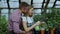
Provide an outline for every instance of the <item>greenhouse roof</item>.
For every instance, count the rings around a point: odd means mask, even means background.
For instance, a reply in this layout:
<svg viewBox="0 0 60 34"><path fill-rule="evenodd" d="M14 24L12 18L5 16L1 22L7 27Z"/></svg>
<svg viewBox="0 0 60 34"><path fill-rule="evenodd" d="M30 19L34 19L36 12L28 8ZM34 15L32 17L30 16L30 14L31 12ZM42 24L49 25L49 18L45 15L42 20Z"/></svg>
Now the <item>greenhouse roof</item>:
<svg viewBox="0 0 60 34"><path fill-rule="evenodd" d="M29 4L34 6L34 8L60 8L60 0L0 0L0 8L18 8L21 1L22 2L27 2Z"/></svg>

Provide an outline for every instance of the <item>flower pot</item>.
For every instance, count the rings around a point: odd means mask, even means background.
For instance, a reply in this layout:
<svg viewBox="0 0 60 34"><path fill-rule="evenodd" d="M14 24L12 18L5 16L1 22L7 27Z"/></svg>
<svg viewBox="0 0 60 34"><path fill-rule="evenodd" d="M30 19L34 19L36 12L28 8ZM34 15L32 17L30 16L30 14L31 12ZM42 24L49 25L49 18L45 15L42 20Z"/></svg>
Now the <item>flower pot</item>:
<svg viewBox="0 0 60 34"><path fill-rule="evenodd" d="M55 32L55 34L60 34L60 33L59 29L56 29Z"/></svg>
<svg viewBox="0 0 60 34"><path fill-rule="evenodd" d="M49 31L51 32L49 33L54 34L55 30L53 29Z"/></svg>
<svg viewBox="0 0 60 34"><path fill-rule="evenodd" d="M45 33L45 29L43 27L41 30L41 34L44 34Z"/></svg>
<svg viewBox="0 0 60 34"><path fill-rule="evenodd" d="M45 31L45 34L50 34L50 31L48 30L49 31Z"/></svg>
<svg viewBox="0 0 60 34"><path fill-rule="evenodd" d="M55 30L55 34L58 34L58 30L56 28Z"/></svg>

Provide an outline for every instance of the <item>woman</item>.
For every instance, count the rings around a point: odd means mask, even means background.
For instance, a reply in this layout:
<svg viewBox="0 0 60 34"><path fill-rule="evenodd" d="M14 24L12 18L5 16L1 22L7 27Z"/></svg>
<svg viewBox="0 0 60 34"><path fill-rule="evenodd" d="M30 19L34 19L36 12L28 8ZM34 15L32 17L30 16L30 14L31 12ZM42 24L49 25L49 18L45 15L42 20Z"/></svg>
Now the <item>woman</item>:
<svg viewBox="0 0 60 34"><path fill-rule="evenodd" d="M33 12L33 6L30 6L25 9L27 10L25 14L24 12L24 15L22 17L23 27L26 33L27 34L32 34L33 32L33 28L38 25L43 24L39 22L41 21L38 21L34 24L32 16Z"/></svg>

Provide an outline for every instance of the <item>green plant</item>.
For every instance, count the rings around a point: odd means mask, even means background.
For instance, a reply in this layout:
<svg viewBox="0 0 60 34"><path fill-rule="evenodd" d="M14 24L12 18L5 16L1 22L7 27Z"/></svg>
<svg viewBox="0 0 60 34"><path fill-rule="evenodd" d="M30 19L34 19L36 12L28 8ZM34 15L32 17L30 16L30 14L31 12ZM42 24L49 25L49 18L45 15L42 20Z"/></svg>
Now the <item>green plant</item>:
<svg viewBox="0 0 60 34"><path fill-rule="evenodd" d="M51 12L47 13L46 12L40 15L35 15L33 19L34 19L34 22L41 21L47 20L45 21L46 23L38 27L43 28L47 29L45 30L56 29L57 28L57 24L59 24L60 22L60 9L51 9ZM45 19L48 18L48 20Z"/></svg>
<svg viewBox="0 0 60 34"><path fill-rule="evenodd" d="M7 25L7 21L5 16L0 16L0 34L7 34L8 32Z"/></svg>
<svg viewBox="0 0 60 34"><path fill-rule="evenodd" d="M60 23L59 19L60 21L60 15L59 17L60 13L60 10L54 9L50 12L52 13L48 13L47 18L48 16L47 26L48 24L49 29L56 29L57 28L57 24L59 24Z"/></svg>
<svg viewBox="0 0 60 34"><path fill-rule="evenodd" d="M43 27L44 31L47 27L47 24L45 23L41 25L40 26L40 31Z"/></svg>
<svg viewBox="0 0 60 34"><path fill-rule="evenodd" d="M34 19L33 17L34 21L35 22L40 21L41 22L45 20L45 16L43 15L34 15ZM46 24L45 22L45 24L38 26L35 27L35 30L38 31L42 28L45 28Z"/></svg>
<svg viewBox="0 0 60 34"><path fill-rule="evenodd" d="M40 21L44 21L45 20L45 16L43 15L41 15L37 14L39 15L34 15L34 19L33 17L34 21L35 22Z"/></svg>

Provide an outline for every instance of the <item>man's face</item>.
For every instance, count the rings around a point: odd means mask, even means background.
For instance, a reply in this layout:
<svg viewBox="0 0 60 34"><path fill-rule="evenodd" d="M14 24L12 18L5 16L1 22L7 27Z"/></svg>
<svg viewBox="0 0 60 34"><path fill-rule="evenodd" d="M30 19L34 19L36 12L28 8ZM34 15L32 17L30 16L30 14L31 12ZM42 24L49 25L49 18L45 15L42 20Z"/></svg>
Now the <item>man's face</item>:
<svg viewBox="0 0 60 34"><path fill-rule="evenodd" d="M26 10L23 8L21 9L22 13L26 13Z"/></svg>

